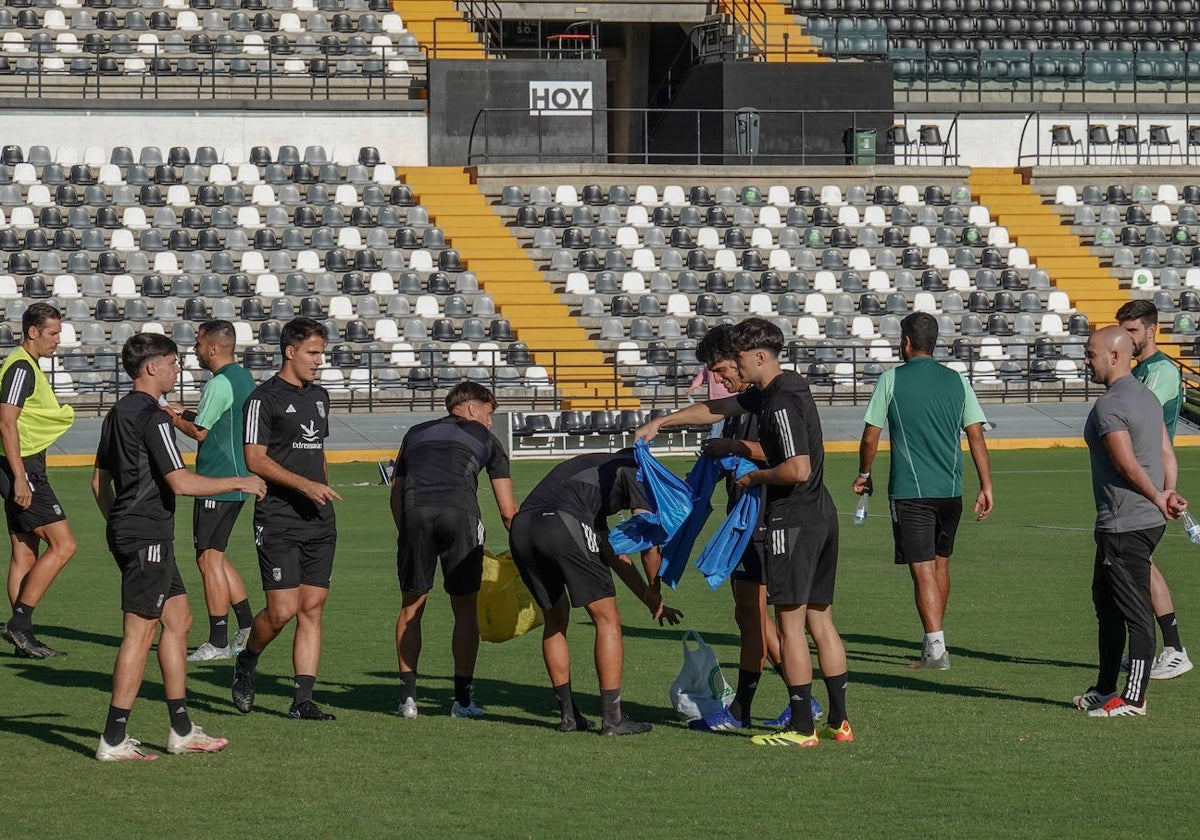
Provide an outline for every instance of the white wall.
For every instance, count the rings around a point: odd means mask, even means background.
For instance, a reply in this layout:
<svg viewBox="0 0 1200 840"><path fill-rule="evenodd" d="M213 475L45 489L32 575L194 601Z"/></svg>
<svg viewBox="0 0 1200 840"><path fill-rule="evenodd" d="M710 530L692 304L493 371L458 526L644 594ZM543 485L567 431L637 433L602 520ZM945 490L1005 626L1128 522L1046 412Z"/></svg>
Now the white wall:
<svg viewBox="0 0 1200 840"><path fill-rule="evenodd" d="M17 144L25 149L37 144L51 147L74 145L81 151L86 146L129 146L136 153L145 145L158 145L165 155L170 146L214 146L219 152L226 146L241 146L247 153L252 146L265 145L275 154L281 145L296 145L302 153L307 145L322 145L330 152L334 146L378 146L383 162L398 166L423 166L427 164L427 118L422 112L370 112L329 114L322 112L256 113L240 111L174 111L170 112L108 111L49 111L40 109L32 112L6 111L0 120L4 144Z"/></svg>

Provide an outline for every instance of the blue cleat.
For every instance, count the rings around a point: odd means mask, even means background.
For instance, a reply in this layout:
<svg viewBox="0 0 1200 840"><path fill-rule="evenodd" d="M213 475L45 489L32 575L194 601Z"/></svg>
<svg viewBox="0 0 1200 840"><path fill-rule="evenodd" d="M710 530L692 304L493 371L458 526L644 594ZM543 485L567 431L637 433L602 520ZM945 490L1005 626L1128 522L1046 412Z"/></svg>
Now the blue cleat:
<svg viewBox="0 0 1200 840"><path fill-rule="evenodd" d="M762 725L768 728L782 729L788 727L791 722L791 715L790 706L786 706L778 717L772 720L764 721ZM813 721L818 721L823 716L824 710L814 696L814 698L810 698Z"/></svg>
<svg viewBox="0 0 1200 840"><path fill-rule="evenodd" d="M697 720L690 721L688 725L689 729L701 731L731 731L736 729L747 728L752 724L749 717L739 720L733 717L726 706L717 712Z"/></svg>

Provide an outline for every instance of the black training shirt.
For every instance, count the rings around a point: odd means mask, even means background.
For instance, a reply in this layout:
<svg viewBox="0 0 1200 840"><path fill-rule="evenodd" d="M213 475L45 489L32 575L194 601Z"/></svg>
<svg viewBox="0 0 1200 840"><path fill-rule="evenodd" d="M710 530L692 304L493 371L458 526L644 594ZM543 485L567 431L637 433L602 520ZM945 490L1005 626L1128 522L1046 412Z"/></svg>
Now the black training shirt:
<svg viewBox="0 0 1200 840"><path fill-rule="evenodd" d="M823 481L824 448L820 419L807 381L795 371L784 371L763 389L750 389L737 396L740 405L758 416L758 437L769 467L775 467L792 457L806 455L811 459L811 475L809 480L795 485L764 485L768 514L785 516L794 520L822 520L837 511Z"/></svg>
<svg viewBox="0 0 1200 840"><path fill-rule="evenodd" d="M520 509L555 510L570 514L582 522L593 524L598 531L607 531L607 517L623 510L640 509L650 510L651 506L640 483L636 478L637 466L632 449L624 449L614 454L598 453L579 455L555 466L534 489L522 505Z"/></svg>
<svg viewBox="0 0 1200 840"><path fill-rule="evenodd" d="M111 474L115 495L106 527L110 546L124 550L135 549L148 544L172 541L174 536L175 495L165 480L165 476L184 467L169 414L161 409L156 399L141 391L133 391L119 400L104 419L95 465Z"/></svg>
<svg viewBox="0 0 1200 840"><path fill-rule="evenodd" d="M491 480L510 478L509 461L500 442L482 423L452 415L413 426L404 436L395 467L395 479L400 487L405 508L451 505L471 512L478 516L478 474L485 468Z"/></svg>
<svg viewBox="0 0 1200 840"><path fill-rule="evenodd" d="M328 435L329 398L325 389L310 382L297 388L276 374L250 393L243 408L245 444L266 445L266 455L287 470L323 485L327 481L324 440ZM320 506L300 492L268 481L266 496L255 504L254 525L292 527L300 522L329 526L334 525L335 517L332 501Z"/></svg>

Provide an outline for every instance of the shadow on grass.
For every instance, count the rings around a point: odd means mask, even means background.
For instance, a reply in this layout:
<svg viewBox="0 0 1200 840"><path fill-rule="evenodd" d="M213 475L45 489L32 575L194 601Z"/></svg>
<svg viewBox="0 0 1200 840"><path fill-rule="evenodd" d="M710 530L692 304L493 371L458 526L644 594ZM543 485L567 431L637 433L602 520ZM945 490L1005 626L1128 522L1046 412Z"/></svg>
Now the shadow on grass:
<svg viewBox="0 0 1200 840"><path fill-rule="evenodd" d="M1059 706L1064 705L1064 699L1060 697L1049 698L1016 694L997 688L942 683L917 676L921 672L905 669L904 673L886 673L852 670L850 677L852 683L869 685L881 688L924 692L940 695L948 695L973 698L1024 702L1042 706L1046 705Z"/></svg>
<svg viewBox="0 0 1200 840"><path fill-rule="evenodd" d="M66 717L60 713L47 713L10 716L0 716L0 729L5 731L35 739L51 746L60 748L89 757L93 757L95 747L88 747L88 741L94 743L98 738L100 729L92 730L57 723L53 719Z"/></svg>
<svg viewBox="0 0 1200 840"><path fill-rule="evenodd" d="M38 635L58 639L62 639L106 646L115 648L120 646L122 639L117 635L84 631L74 628L55 625L38 625L36 629Z"/></svg>
<svg viewBox="0 0 1200 840"><path fill-rule="evenodd" d="M1035 665L1065 668L1093 668L1096 663L1088 663L1006 654L961 647L957 645L949 645L953 657L964 657L1005 664ZM847 646L847 653L853 658L863 658L871 655L889 657L891 655L868 651L850 651L850 645L855 644L905 648L908 652L902 658L913 660L919 655L919 644L910 639L899 639L874 635L850 634L842 634L843 641Z"/></svg>

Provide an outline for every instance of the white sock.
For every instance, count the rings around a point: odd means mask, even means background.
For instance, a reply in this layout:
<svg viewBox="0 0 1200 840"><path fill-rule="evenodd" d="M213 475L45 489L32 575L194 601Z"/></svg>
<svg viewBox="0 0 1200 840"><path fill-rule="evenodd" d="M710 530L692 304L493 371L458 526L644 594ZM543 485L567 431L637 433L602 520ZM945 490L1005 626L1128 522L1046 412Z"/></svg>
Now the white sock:
<svg viewBox="0 0 1200 840"><path fill-rule="evenodd" d="M935 659L941 656L946 652L946 648L944 640L944 630L931 633L926 633L923 638L923 648L929 657Z"/></svg>

